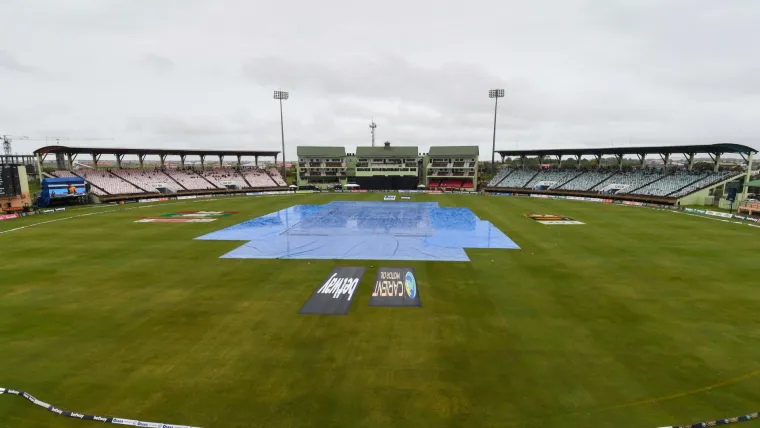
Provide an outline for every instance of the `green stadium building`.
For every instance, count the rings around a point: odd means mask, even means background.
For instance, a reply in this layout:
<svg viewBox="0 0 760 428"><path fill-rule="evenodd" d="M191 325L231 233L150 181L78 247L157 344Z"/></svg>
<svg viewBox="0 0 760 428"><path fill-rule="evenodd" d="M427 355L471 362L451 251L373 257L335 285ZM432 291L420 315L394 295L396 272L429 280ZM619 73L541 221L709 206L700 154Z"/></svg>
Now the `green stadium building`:
<svg viewBox="0 0 760 428"><path fill-rule="evenodd" d="M449 190L456 190L475 191L477 187L478 171L478 160L479 150L477 146L433 146L427 155L426 184L429 188L439 188Z"/></svg>
<svg viewBox="0 0 760 428"><path fill-rule="evenodd" d="M423 165L423 157L419 154L417 146L408 146L392 147L391 143L387 142L381 147L357 147L356 162L355 183L363 189L371 190L394 189L416 189L422 181Z"/></svg>
<svg viewBox="0 0 760 428"><path fill-rule="evenodd" d="M357 147L355 154L347 154L343 147L330 147L302 146L297 148L298 160L298 178L297 183L299 187L315 187L319 189L326 189L353 184L364 190L410 190L423 187L468 191L475 191L477 187L478 146L431 147L428 155L421 155L417 146L393 146L387 141L381 146L375 147L363 146Z"/></svg>
<svg viewBox="0 0 760 428"><path fill-rule="evenodd" d="M346 151L344 147L329 147L299 146L297 149L298 163L297 176L297 186L302 187L313 186L322 189L333 188L338 185L346 185L348 176L347 161Z"/></svg>

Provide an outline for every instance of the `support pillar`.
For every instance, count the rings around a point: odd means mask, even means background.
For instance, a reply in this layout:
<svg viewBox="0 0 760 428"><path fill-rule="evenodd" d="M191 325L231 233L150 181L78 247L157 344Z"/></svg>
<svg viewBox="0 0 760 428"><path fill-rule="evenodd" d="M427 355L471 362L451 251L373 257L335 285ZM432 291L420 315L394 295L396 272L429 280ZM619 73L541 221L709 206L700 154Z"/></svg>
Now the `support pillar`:
<svg viewBox="0 0 760 428"><path fill-rule="evenodd" d="M205 155L200 155L201 165L201 169L202 171L205 170Z"/></svg>
<svg viewBox="0 0 760 428"><path fill-rule="evenodd" d="M525 169L526 160L526 156L525 155L521 155L521 165L522 169Z"/></svg>
<svg viewBox="0 0 760 428"><path fill-rule="evenodd" d="M665 154L660 154L660 156L663 161L663 169L665 169L667 168L669 163L670 153L663 153Z"/></svg>
<svg viewBox="0 0 760 428"><path fill-rule="evenodd" d="M98 155L97 157L96 153L92 153L92 159L94 168L98 169Z"/></svg>
<svg viewBox="0 0 760 428"><path fill-rule="evenodd" d="M594 155L597 160L597 169L601 169L602 167L602 154L600 153L595 155Z"/></svg>
<svg viewBox="0 0 760 428"><path fill-rule="evenodd" d="M240 169L241 167L241 155L238 154L237 157L237 168Z"/></svg>
<svg viewBox="0 0 760 428"><path fill-rule="evenodd" d="M165 168L165 162L166 156L165 154L161 154L160 157L160 161L161 169L164 170Z"/></svg>
<svg viewBox="0 0 760 428"><path fill-rule="evenodd" d="M750 152L748 157L747 164L746 172L743 183L740 202L746 201L747 197L749 184L751 177L751 170L753 162L753 157L754 153Z"/></svg>
<svg viewBox="0 0 760 428"><path fill-rule="evenodd" d="M637 154L638 159L639 157L640 163L640 168L644 168L646 160L646 154Z"/></svg>
<svg viewBox="0 0 760 428"><path fill-rule="evenodd" d="M715 155L714 162L714 166L713 171L718 173L720 162L721 153L716 153Z"/></svg>
<svg viewBox="0 0 760 428"><path fill-rule="evenodd" d="M255 163L255 167L258 168L258 155L255 155L254 157Z"/></svg>
<svg viewBox="0 0 760 428"><path fill-rule="evenodd" d="M576 154L577 160L577 167L580 168L582 164L582 155L578 154L577 156Z"/></svg>
<svg viewBox="0 0 760 428"><path fill-rule="evenodd" d="M558 163L558 168L561 168L562 164L562 157L564 157L560 154L561 155L557 155Z"/></svg>
<svg viewBox="0 0 760 428"><path fill-rule="evenodd" d="M222 155L218 155L219 161L219 168L223 168L223 160L224 156Z"/></svg>
<svg viewBox="0 0 760 428"><path fill-rule="evenodd" d="M621 171L623 167L623 163L624 155L620 154L621 155L615 155L618 161L618 166Z"/></svg>
<svg viewBox="0 0 760 428"><path fill-rule="evenodd" d="M182 169L185 169L185 161L186 155L182 154L181 156L180 154L180 164Z"/></svg>
<svg viewBox="0 0 760 428"><path fill-rule="evenodd" d="M695 153L688 153L683 155L688 159L688 170L691 171L693 170Z"/></svg>
<svg viewBox="0 0 760 428"><path fill-rule="evenodd" d="M40 155L41 154L36 154L35 157L37 165L37 170L39 175L40 181L41 183L43 176L42 177L43 170L42 168L43 164L43 160Z"/></svg>
<svg viewBox="0 0 760 428"><path fill-rule="evenodd" d="M122 167L122 160L124 155L120 154L117 154L116 157L117 162L117 166L120 170Z"/></svg>
<svg viewBox="0 0 760 428"><path fill-rule="evenodd" d="M140 169L143 169L144 160L145 156L144 154L138 154L138 160Z"/></svg>

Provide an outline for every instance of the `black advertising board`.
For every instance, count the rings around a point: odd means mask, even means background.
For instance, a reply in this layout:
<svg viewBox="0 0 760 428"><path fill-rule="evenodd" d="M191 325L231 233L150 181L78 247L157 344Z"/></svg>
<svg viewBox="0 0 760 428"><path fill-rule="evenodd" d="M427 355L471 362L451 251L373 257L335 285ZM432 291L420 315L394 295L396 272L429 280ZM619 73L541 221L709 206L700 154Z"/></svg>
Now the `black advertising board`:
<svg viewBox="0 0 760 428"><path fill-rule="evenodd" d="M0 165L0 196L14 196L16 195L12 171L14 167L10 165Z"/></svg>
<svg viewBox="0 0 760 428"><path fill-rule="evenodd" d="M342 315L348 314L353 298L356 294L356 290L361 279L365 271L365 267L349 267L341 266L333 269L333 270L302 307L298 314L319 314Z"/></svg>
<svg viewBox="0 0 760 428"><path fill-rule="evenodd" d="M378 269L376 278L369 304L371 306L421 306L421 302L415 273L413 268L382 267Z"/></svg>

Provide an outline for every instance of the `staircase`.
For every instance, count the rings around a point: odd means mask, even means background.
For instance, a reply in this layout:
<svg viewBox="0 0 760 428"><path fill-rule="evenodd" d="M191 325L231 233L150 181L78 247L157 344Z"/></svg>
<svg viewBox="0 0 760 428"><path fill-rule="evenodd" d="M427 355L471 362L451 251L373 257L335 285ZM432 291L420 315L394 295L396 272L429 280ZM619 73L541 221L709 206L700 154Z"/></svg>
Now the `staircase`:
<svg viewBox="0 0 760 428"><path fill-rule="evenodd" d="M219 189L219 187L209 180L202 174L200 173L195 173L211 185L216 189Z"/></svg>
<svg viewBox="0 0 760 428"><path fill-rule="evenodd" d="M553 186L548 190L554 190L562 188L562 187L571 182L585 173L585 171L578 171L580 172L568 180L558 186Z"/></svg>
<svg viewBox="0 0 760 428"><path fill-rule="evenodd" d="M70 171L72 174L78 177L85 179L86 182L91 186L99 190L105 194L106 195L111 195L111 194L100 187L95 185L89 181L84 177L79 175L75 172L74 171Z"/></svg>
<svg viewBox="0 0 760 428"><path fill-rule="evenodd" d="M513 169L508 174L504 176L505 177L493 186L494 187L499 187L500 184L508 177L517 170Z"/></svg>
<svg viewBox="0 0 760 428"><path fill-rule="evenodd" d="M179 186L184 190L188 190L187 188L180 183L169 174L166 173L162 171L162 173Z"/></svg>
<svg viewBox="0 0 760 428"><path fill-rule="evenodd" d="M594 184L584 191L593 191L593 189L609 180L617 174L615 173L611 173L611 174L602 180L595 184Z"/></svg>
<svg viewBox="0 0 760 428"><path fill-rule="evenodd" d="M235 170L238 175L242 178L248 188L252 188L251 184L249 183L245 177L245 175L240 172L241 171Z"/></svg>
<svg viewBox="0 0 760 428"><path fill-rule="evenodd" d="M276 187L280 187L281 186L277 183L268 170L264 170L264 171L267 175L272 181Z"/></svg>
<svg viewBox="0 0 760 428"><path fill-rule="evenodd" d="M624 192L625 193L630 194L634 194L634 192L648 186L661 180L673 174L672 172L670 173L664 174L659 178L647 183L632 190Z"/></svg>
<svg viewBox="0 0 760 428"><path fill-rule="evenodd" d="M156 191L155 190L151 191L150 192L128 180L125 178L119 176L110 171L107 171L110 175L117 179L122 180L141 190L146 193L156 193Z"/></svg>

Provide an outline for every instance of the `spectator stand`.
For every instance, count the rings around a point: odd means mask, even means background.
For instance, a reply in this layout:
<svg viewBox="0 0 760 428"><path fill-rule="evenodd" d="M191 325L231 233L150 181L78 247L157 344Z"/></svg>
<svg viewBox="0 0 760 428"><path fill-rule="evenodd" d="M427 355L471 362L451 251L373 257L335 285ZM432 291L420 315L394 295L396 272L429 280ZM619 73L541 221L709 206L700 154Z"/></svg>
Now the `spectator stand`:
<svg viewBox="0 0 760 428"><path fill-rule="evenodd" d="M721 156L728 154L739 155L746 165L751 165L757 149L737 144L713 144L709 145L696 145L563 149L533 150L497 150L503 162L506 157L518 157L521 161L521 168L501 168L484 190L488 192L541 193L574 196L598 197L603 194L605 198L686 205L701 205L710 200L713 194L720 195L725 193L726 184L736 180L740 181L741 193L736 195L739 202L747 199L751 171L747 168L742 171L721 168ZM546 165L544 160L553 157L557 158L557 166L551 168L525 169L527 157L536 157L539 165ZM712 160L712 171L694 171L696 154L707 154ZM662 161L662 168L653 169L646 167L647 156L658 155ZM673 154L684 154L685 168L673 168L670 161ZM634 168L622 166L625 155L636 155L640 164ZM596 161L596 168L583 170L581 166L583 157L593 157ZM560 168L563 157L575 158L578 168ZM614 156L617 164L612 167L601 167L604 156Z"/></svg>
<svg viewBox="0 0 760 428"><path fill-rule="evenodd" d="M56 146L45 146L33 152L40 171L47 156L52 154L59 162L59 169L46 175L60 178L73 177L80 177L86 180L90 189L90 195L95 202L115 202L136 197L159 196L170 194L184 195L246 192L285 187L283 177L273 176L273 172L258 168L259 157L271 157L276 164L279 151L202 150L146 149L83 147ZM98 164L102 155L114 156L116 160L116 168L100 168ZM79 155L91 156L92 166L80 165L74 169L74 162ZM127 155L137 156L139 167L129 167L122 164ZM153 166L146 167L145 163L146 156L157 156L160 162ZM234 167L223 167L226 156L236 158L237 162ZM242 168L241 163L244 157L252 157L254 167ZM219 160L218 167L206 168L208 156ZM175 165L167 165L168 156L179 157L179 162ZM199 160L196 167L186 164L190 157Z"/></svg>

